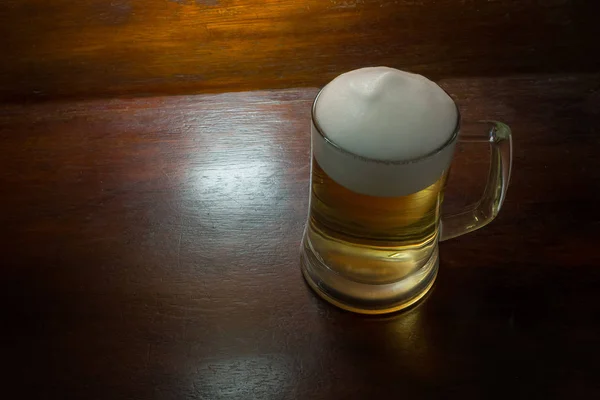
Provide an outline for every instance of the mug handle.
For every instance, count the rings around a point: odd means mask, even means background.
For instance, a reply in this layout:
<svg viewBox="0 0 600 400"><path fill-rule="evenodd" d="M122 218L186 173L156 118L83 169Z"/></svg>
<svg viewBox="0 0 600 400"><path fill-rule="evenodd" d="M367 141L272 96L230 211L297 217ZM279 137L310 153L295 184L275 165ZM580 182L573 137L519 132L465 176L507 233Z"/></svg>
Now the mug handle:
<svg viewBox="0 0 600 400"><path fill-rule="evenodd" d="M489 124L491 128L486 136L471 135L459 136L459 141L468 142L489 143L491 147L491 164L487 183L482 198L477 202L454 214L448 214L442 213L440 241L451 239L476 230L490 223L497 215L505 199L510 179L512 163L512 137L510 128L506 124L495 121L480 121L484 123Z"/></svg>

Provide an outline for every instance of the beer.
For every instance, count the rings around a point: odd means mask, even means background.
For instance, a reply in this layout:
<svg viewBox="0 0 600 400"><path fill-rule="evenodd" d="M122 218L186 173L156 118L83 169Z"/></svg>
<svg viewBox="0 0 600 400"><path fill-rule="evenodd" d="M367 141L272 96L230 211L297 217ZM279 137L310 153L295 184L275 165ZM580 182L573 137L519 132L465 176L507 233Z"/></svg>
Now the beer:
<svg viewBox="0 0 600 400"><path fill-rule="evenodd" d="M437 271L437 250L443 192L457 134L458 112L451 98L434 83L424 77L388 68L379 67L358 70L339 76L320 92L313 104L311 190L309 217L303 241L302 257L304 274L311 286L326 299L347 309L364 312L399 309L414 302L430 288Z"/></svg>
<svg viewBox="0 0 600 400"><path fill-rule="evenodd" d="M313 157L312 164L312 180L309 221L307 228L307 238L316 252L320 254L326 264L339 266L337 272L345 274L348 278L375 284L393 282L403 278L425 264L431 255L434 247L437 243L440 207L442 200L446 174L442 175L437 181L422 190L405 196L381 197L367 195L354 192L342 186L329 177Z"/></svg>
<svg viewBox="0 0 600 400"><path fill-rule="evenodd" d="M460 115L454 102L438 85L422 76L384 67L358 69L340 75L322 89L313 103L311 123L311 175L309 212L301 249L302 272L308 284L324 299L342 308L360 313L377 314L396 311L407 307L424 297L435 281L439 265L438 241L454 238L485 226L497 215L506 196L512 163L512 138L510 128L499 121L485 121L486 129L481 136L473 135L468 140L490 146L491 162L486 188L481 199L457 214L440 214L445 186L460 128Z"/></svg>

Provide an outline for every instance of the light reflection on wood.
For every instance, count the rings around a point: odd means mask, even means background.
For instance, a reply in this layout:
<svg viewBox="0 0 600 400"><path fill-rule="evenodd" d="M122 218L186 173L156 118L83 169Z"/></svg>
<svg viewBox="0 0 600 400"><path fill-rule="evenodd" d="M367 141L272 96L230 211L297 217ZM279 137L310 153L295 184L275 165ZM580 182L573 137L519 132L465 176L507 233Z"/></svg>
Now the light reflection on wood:
<svg viewBox="0 0 600 400"><path fill-rule="evenodd" d="M571 0L546 2L506 0L490 2L466 0L304 0L80 0L5 0L0 15L0 48L4 49L0 75L0 100L49 99L59 97L101 97L123 95L173 94L314 86L321 86L337 74L361 66L383 64L410 70L436 78L464 75L503 75L517 72L592 71L599 67L594 37L600 37L599 24L594 23L593 6Z"/></svg>

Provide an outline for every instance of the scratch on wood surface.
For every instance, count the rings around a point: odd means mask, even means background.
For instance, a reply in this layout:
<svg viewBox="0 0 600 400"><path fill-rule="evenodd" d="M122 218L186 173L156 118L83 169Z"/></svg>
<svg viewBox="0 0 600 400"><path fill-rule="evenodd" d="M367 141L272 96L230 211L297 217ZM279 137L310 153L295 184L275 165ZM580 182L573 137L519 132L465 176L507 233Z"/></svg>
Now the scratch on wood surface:
<svg viewBox="0 0 600 400"><path fill-rule="evenodd" d="M145 363L146 366L150 365L150 360L151 348L152 344L150 343L148 343L147 348Z"/></svg>
<svg viewBox="0 0 600 400"><path fill-rule="evenodd" d="M298 171L296 172L300 173L305 171L309 169L310 165L310 164L306 163L308 164L306 164L296 170Z"/></svg>
<svg viewBox="0 0 600 400"><path fill-rule="evenodd" d="M180 231L177 248L177 268L180 269L181 250L181 247L183 232L181 225L180 226Z"/></svg>
<svg viewBox="0 0 600 400"><path fill-rule="evenodd" d="M130 0L113 0L109 2L103 1L96 3L92 11L93 15L100 21L107 25L122 25L128 23L133 14L133 7Z"/></svg>
<svg viewBox="0 0 600 400"><path fill-rule="evenodd" d="M219 0L168 0L171 2L180 4L185 5L193 5L191 4L210 6L215 6L219 5Z"/></svg>
<svg viewBox="0 0 600 400"><path fill-rule="evenodd" d="M172 178L171 177L165 170L166 169L162 169L163 176L164 175L167 179L167 181L172 182Z"/></svg>

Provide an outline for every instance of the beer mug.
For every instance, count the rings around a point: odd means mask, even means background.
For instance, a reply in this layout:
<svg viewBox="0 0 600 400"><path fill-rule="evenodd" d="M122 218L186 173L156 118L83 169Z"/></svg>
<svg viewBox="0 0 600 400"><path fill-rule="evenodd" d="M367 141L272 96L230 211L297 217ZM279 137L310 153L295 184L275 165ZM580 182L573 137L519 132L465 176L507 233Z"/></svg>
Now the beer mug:
<svg viewBox="0 0 600 400"><path fill-rule="evenodd" d="M315 98L312 108L311 145L311 177L309 213L301 248L301 268L306 281L322 298L344 309L365 314L379 314L397 311L416 303L431 289L437 274L439 261L438 242L456 237L483 227L496 217L505 199L511 173L512 153L511 131L507 125L493 121L484 122L487 127L481 136L460 136L460 114L454 102L439 86L421 76L383 67L359 69L342 75L323 88ZM491 147L491 166L484 194L478 202L452 215L445 215L441 209L446 181L455 146L458 140L486 143ZM394 133L394 129L403 129L412 134ZM377 129L386 132L378 136L370 132ZM364 110L365 105L378 109ZM379 99L369 106L371 99Z"/></svg>

